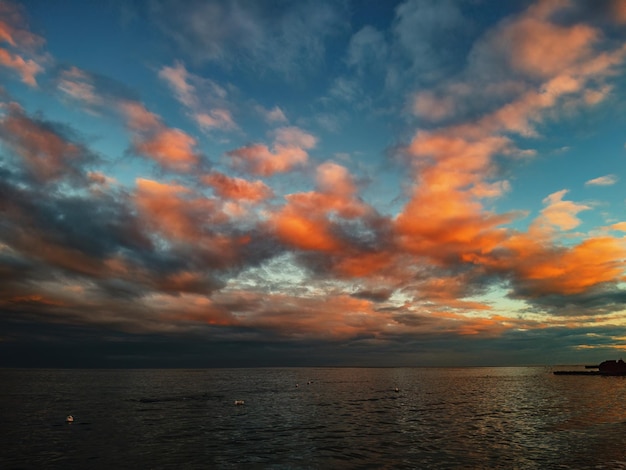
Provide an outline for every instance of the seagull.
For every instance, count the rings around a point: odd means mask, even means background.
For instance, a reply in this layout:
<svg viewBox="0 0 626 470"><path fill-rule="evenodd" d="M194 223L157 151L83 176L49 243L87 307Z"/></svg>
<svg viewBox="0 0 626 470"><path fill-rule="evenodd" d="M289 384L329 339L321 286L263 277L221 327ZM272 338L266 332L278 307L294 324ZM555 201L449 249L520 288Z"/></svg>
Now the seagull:
<svg viewBox="0 0 626 470"><path fill-rule="evenodd" d="M66 423L72 423L74 421L74 417L72 415L68 415L66 418Z"/></svg>

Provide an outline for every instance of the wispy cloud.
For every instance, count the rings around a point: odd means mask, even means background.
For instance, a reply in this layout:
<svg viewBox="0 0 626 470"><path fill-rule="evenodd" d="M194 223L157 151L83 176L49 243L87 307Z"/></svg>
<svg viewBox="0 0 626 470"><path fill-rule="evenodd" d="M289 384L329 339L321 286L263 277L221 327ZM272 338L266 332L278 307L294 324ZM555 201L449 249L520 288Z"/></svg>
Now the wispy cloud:
<svg viewBox="0 0 626 470"><path fill-rule="evenodd" d="M587 186L611 186L617 183L619 179L616 175L610 174L612 175L607 175L599 177L586 181L585 184Z"/></svg>
<svg viewBox="0 0 626 470"><path fill-rule="evenodd" d="M230 105L227 100L227 93L225 89L214 82L189 73L183 63L177 62L174 67L165 66L159 72L159 77L165 81L174 92L176 97L187 109L191 117L201 129L209 131L213 130L230 131L238 128L229 109Z"/></svg>

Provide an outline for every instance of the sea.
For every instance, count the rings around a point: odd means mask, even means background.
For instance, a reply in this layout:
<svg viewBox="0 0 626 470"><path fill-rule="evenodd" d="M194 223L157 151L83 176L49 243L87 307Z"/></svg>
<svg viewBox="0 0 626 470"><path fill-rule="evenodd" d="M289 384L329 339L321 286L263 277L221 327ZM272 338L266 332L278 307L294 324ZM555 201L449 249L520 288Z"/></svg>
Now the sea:
<svg viewBox="0 0 626 470"><path fill-rule="evenodd" d="M0 469L44 468L223 469L457 469L626 469L626 377L576 376L553 375L554 367L475 367L471 368L298 368L119 370L0 369ZM75 421L67 423L66 416L72 415Z"/></svg>

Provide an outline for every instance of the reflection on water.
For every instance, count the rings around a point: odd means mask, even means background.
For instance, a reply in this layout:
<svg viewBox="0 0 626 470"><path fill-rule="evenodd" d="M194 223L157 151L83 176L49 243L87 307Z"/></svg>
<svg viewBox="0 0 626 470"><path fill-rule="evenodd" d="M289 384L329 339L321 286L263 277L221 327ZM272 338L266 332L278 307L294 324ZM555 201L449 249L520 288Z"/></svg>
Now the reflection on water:
<svg viewBox="0 0 626 470"><path fill-rule="evenodd" d="M71 467L228 468L255 466L285 468L626 468L626 406L624 402L626 379L622 377L553 376L548 368L532 368L394 369L294 368L288 369L174 370L1 370L0 410L1 468L56 466ZM67 414L73 414L75 423L65 424ZM245 406L234 406L234 400L245 400Z"/></svg>

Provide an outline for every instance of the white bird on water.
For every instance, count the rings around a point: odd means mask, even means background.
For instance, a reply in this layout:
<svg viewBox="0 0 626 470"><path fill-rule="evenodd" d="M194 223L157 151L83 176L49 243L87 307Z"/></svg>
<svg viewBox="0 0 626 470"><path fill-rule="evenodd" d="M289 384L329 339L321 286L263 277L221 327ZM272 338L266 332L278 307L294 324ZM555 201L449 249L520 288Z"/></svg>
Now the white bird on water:
<svg viewBox="0 0 626 470"><path fill-rule="evenodd" d="M72 423L74 421L74 417L72 415L68 415L66 418L66 423Z"/></svg>
<svg viewBox="0 0 626 470"><path fill-rule="evenodd" d="M235 400L234 403L236 405L243 405L245 404L244 400Z"/></svg>

